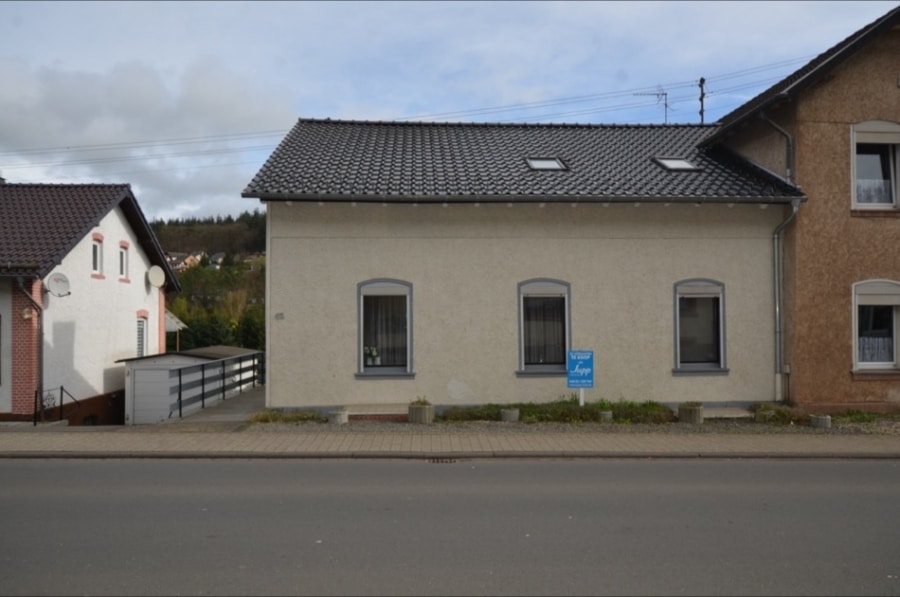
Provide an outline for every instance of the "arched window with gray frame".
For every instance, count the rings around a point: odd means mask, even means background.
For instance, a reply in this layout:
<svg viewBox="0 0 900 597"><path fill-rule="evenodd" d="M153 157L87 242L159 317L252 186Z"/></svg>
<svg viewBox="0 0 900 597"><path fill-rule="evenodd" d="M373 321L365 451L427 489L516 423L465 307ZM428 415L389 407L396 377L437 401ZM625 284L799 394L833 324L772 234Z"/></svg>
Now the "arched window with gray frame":
<svg viewBox="0 0 900 597"><path fill-rule="evenodd" d="M544 278L525 280L518 285L519 335L519 374L532 375L565 375L567 354L570 344L571 333L570 320L570 286L567 282Z"/></svg>
<svg viewBox="0 0 900 597"><path fill-rule="evenodd" d="M716 374L727 373L726 362L725 325L725 295L724 284L715 280L697 278L679 281L674 284L674 336L675 366L673 372L677 374Z"/></svg>
<svg viewBox="0 0 900 597"><path fill-rule="evenodd" d="M389 279L373 279L358 284L358 310L359 324L358 347L358 376L406 376L412 374L412 284L401 280Z"/></svg>

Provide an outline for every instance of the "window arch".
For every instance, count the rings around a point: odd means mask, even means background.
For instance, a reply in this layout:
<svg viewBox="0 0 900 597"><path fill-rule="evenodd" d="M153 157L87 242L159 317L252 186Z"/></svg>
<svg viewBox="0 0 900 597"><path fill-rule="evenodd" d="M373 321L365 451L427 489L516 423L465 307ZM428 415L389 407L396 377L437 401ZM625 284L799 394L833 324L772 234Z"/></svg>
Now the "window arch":
<svg viewBox="0 0 900 597"><path fill-rule="evenodd" d="M357 284L359 329L357 347L358 375L367 376L406 375L412 374L412 284L406 281L391 279L374 279Z"/></svg>
<svg viewBox="0 0 900 597"><path fill-rule="evenodd" d="M727 373L726 365L725 322L725 297L724 284L715 280L697 278L679 281L674 284L674 331L675 373Z"/></svg>
<svg viewBox="0 0 900 597"><path fill-rule="evenodd" d="M564 281L545 278L535 278L518 283L519 341L519 372L525 374L565 375L567 354L570 346L571 331L570 318L570 284Z"/></svg>

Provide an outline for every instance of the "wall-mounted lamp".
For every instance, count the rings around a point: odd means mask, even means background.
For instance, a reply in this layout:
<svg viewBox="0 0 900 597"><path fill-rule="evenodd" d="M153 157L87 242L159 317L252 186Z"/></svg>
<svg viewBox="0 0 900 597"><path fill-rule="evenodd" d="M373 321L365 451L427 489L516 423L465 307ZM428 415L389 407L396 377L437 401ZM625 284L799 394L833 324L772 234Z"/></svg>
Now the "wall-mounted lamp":
<svg viewBox="0 0 900 597"><path fill-rule="evenodd" d="M24 320L28 320L32 318L32 311L30 308L26 307L22 309L22 317Z"/></svg>

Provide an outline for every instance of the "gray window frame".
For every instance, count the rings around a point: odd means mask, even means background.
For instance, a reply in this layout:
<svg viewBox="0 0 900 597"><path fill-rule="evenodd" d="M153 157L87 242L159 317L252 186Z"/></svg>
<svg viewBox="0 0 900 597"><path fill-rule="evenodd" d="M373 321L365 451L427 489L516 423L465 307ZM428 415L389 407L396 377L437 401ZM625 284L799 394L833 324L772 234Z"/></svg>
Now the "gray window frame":
<svg viewBox="0 0 900 597"><path fill-rule="evenodd" d="M729 371L727 364L725 284L720 281L706 278L691 278L678 281L673 284L673 330L674 364L672 372L676 375L727 375ZM701 363L681 363L681 322L680 301L682 297L709 298L716 298L719 302L719 327L718 331L719 349L719 364Z"/></svg>
<svg viewBox="0 0 900 597"><path fill-rule="evenodd" d="M572 342L571 311L572 307L571 296L571 284L562 280L550 278L533 278L517 283L518 329L518 365L517 376L543 376L554 377L567 375L567 365L565 361L562 365L525 365L525 356L524 298L528 296L560 296L564 299L565 311L564 315L565 339L565 355L571 350Z"/></svg>
<svg viewBox="0 0 900 597"><path fill-rule="evenodd" d="M413 342L413 287L412 283L402 280L390 278L376 278L363 281L357 284L357 339L356 347L357 363L357 371L355 375L357 379L383 379L387 378L402 379L411 379L415 377L413 362L414 347ZM366 295L373 296L394 295L406 297L407 337L407 360L406 367L367 367L364 352L364 299Z"/></svg>

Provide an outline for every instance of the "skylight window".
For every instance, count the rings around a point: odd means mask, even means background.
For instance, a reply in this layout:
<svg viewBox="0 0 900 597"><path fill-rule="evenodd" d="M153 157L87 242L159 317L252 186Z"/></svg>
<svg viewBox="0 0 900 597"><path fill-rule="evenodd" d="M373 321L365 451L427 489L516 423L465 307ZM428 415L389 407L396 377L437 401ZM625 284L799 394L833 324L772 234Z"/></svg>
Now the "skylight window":
<svg viewBox="0 0 900 597"><path fill-rule="evenodd" d="M698 167L686 159L682 158L669 158L657 157L653 159L663 167L668 170L677 171L695 171L700 169Z"/></svg>
<svg viewBox="0 0 900 597"><path fill-rule="evenodd" d="M566 170L567 168L559 158L526 158L529 167L534 170Z"/></svg>

